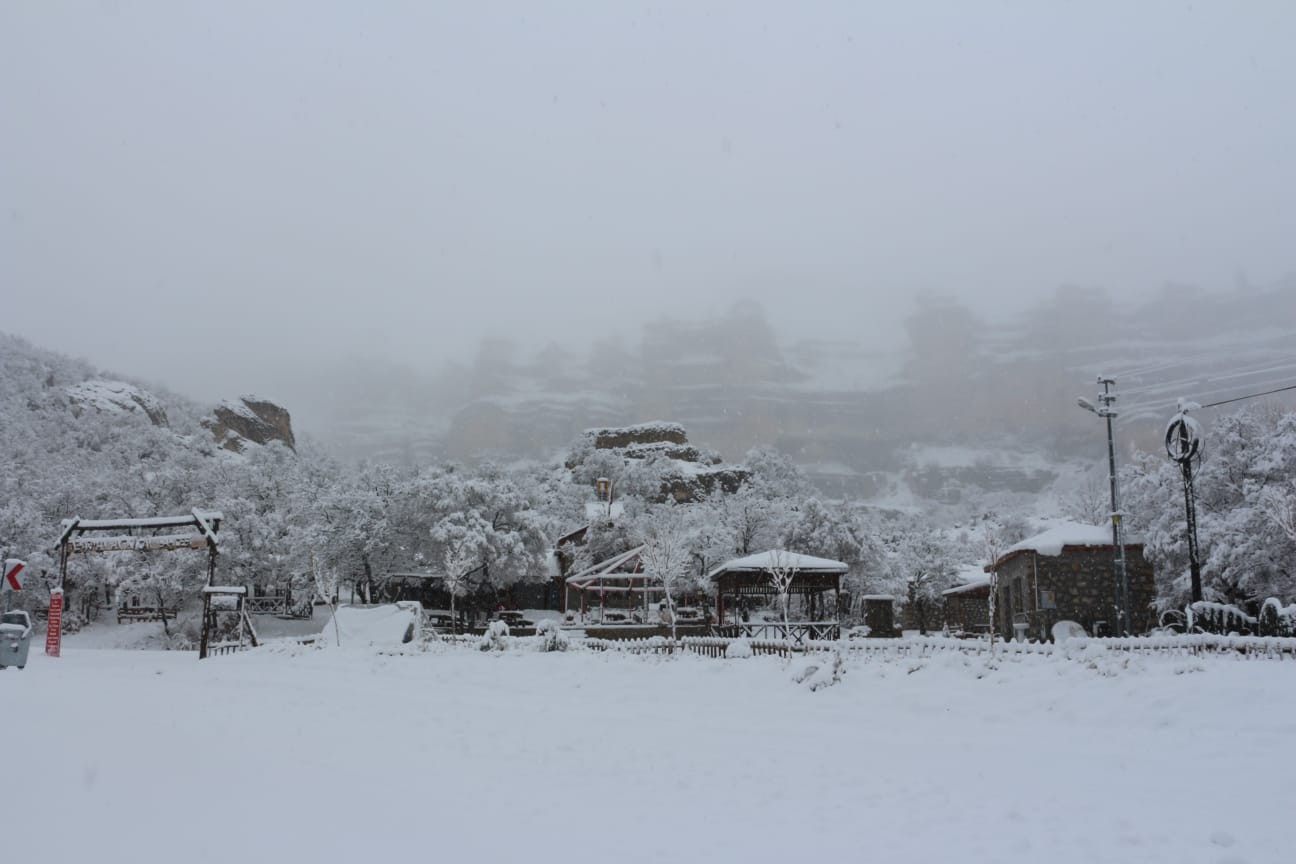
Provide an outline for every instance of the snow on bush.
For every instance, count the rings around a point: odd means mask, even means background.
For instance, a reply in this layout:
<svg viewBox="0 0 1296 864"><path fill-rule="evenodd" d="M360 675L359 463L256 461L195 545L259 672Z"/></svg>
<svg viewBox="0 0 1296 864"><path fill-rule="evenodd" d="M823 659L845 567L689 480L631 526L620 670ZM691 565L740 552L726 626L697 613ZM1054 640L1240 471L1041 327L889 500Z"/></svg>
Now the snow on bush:
<svg viewBox="0 0 1296 864"><path fill-rule="evenodd" d="M509 640L509 629L505 621L491 621L480 643L480 651L502 651L507 648Z"/></svg>
<svg viewBox="0 0 1296 864"><path fill-rule="evenodd" d="M831 654L807 658L800 663L793 675L793 682L806 685L812 692L840 683L845 673L843 658L840 650L834 650Z"/></svg>
<svg viewBox="0 0 1296 864"><path fill-rule="evenodd" d="M570 643L566 635L562 633L556 621L552 619L542 619L537 622L536 634L540 641L540 651L545 652L566 651L570 647Z"/></svg>
<svg viewBox="0 0 1296 864"><path fill-rule="evenodd" d="M1205 632L1216 633L1228 633L1241 630L1251 631L1258 621L1236 605L1205 601L1198 601L1191 604L1188 609L1188 618L1193 628L1199 628Z"/></svg>
<svg viewBox="0 0 1296 864"><path fill-rule="evenodd" d="M746 639L739 638L732 641L726 646L725 653L725 657L730 658L749 658L753 656L752 644Z"/></svg>
<svg viewBox="0 0 1296 864"><path fill-rule="evenodd" d="M1296 604L1285 606L1276 598L1270 597L1265 600L1261 607L1257 624L1260 636L1291 636L1296 635Z"/></svg>

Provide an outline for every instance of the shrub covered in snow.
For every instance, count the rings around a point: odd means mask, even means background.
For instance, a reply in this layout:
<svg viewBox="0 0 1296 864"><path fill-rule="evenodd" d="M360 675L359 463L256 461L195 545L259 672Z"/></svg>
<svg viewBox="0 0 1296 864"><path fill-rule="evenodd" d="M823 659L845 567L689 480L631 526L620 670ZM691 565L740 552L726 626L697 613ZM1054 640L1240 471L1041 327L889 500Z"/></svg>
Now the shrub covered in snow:
<svg viewBox="0 0 1296 864"><path fill-rule="evenodd" d="M1271 597L1264 601L1261 607L1257 622L1258 633L1262 636L1291 636L1296 635L1296 604L1289 605L1284 607L1280 601Z"/></svg>
<svg viewBox="0 0 1296 864"><path fill-rule="evenodd" d="M835 685L841 681L845 673L843 658L840 650L835 650L830 654L807 658L799 665L793 676L793 680L799 684L804 684L812 691Z"/></svg>
<svg viewBox="0 0 1296 864"><path fill-rule="evenodd" d="M566 635L562 633L557 623L552 619L542 619L537 622L536 633L540 641L540 650L544 652L565 651L570 647L570 643Z"/></svg>
<svg viewBox="0 0 1296 864"><path fill-rule="evenodd" d="M485 651L502 651L507 648L509 639L509 627L504 621L491 621L480 643L480 650Z"/></svg>

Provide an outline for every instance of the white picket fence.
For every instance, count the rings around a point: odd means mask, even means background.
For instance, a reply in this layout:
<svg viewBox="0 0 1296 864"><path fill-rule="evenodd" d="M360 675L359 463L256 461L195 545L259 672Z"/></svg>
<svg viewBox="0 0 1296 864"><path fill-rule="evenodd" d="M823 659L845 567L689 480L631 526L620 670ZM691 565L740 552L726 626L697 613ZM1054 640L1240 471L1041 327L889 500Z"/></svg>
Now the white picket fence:
<svg viewBox="0 0 1296 864"><path fill-rule="evenodd" d="M922 657L951 652L973 655L1029 656L1034 655L1071 655L1090 645L1101 646L1107 650L1142 655L1180 656L1223 655L1246 659L1296 659L1296 637L1225 636L1210 634L1076 639L1067 644L995 640L993 647L988 640L939 637L861 639L796 643L778 640L745 640L753 655L786 656L797 653L840 651L850 656L869 657ZM664 636L628 640L572 639L571 650L638 655L664 655L678 652L723 659L731 644L741 640L719 637L686 637L674 642ZM444 635L436 637L440 642L478 648L482 637L471 635ZM525 645L537 637L518 637Z"/></svg>

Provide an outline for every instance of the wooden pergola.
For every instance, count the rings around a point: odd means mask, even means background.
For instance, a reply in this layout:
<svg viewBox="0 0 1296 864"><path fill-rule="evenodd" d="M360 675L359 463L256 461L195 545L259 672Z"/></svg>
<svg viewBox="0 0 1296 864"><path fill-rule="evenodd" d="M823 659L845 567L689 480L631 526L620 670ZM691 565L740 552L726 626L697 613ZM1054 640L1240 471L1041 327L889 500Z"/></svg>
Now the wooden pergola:
<svg viewBox="0 0 1296 864"><path fill-rule="evenodd" d="M582 622L585 618L589 599L596 595L598 599L599 617L598 623L604 623L605 602L611 597L620 597L628 614L631 610L630 604L633 594L641 595L645 622L650 618L650 607L654 595L664 597L665 593L659 580L644 573L640 558L644 546L639 546L596 564L566 578L564 596L564 613L570 608L570 590L576 590L579 596L579 606Z"/></svg>
<svg viewBox="0 0 1296 864"><path fill-rule="evenodd" d="M806 638L836 638L840 628L835 615L841 586L841 577L849 571L848 565L842 562L781 550L772 550L729 561L712 570L709 577L715 587L719 626L725 626L728 602L738 598L756 596L764 598L780 595L774 576L778 574L790 576L787 594L819 598L830 590L834 596L831 608L834 613L830 620L790 622L786 629L781 621L755 624L736 623L741 635L756 637L775 635L798 642Z"/></svg>

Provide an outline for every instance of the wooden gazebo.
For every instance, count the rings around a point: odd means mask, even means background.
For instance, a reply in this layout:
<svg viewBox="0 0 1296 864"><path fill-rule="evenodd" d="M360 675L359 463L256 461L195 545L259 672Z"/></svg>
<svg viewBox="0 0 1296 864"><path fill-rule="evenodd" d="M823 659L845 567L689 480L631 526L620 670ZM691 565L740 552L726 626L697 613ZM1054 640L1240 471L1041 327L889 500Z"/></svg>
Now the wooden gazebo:
<svg viewBox="0 0 1296 864"><path fill-rule="evenodd" d="M726 629L737 629L739 635L754 637L774 636L799 642L805 639L837 639L841 630L836 619L842 577L850 568L842 562L781 550L772 550L729 561L712 570L708 577L715 586L719 626L726 627L726 611L735 599L754 596L766 598L780 594L776 586L776 575L790 575L787 594L809 596L823 613L832 613L821 620L788 622L787 628L780 622L747 623L736 621ZM830 591L834 594L830 605L823 604L823 595Z"/></svg>

